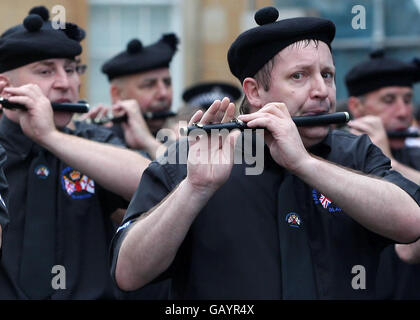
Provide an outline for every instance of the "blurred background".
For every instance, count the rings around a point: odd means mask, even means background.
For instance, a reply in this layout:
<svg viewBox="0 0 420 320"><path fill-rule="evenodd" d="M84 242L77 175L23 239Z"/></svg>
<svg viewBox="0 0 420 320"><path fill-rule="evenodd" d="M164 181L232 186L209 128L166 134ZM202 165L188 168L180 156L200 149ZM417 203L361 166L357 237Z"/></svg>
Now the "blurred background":
<svg viewBox="0 0 420 320"><path fill-rule="evenodd" d="M232 0L45 0L41 1L29 0L2 0L0 4L0 33L9 27L20 23L34 5L45 5L50 11L56 5L64 6L67 21L76 23L87 31L87 37L82 43L84 50L81 61L89 66L87 72L83 77L81 98L88 100L91 105L110 102L108 81L99 69L104 61L124 49L128 41L137 37L146 45L157 41L163 33L174 32L180 37L180 48L171 65L174 91L174 102L173 107L176 111L182 105L181 92L188 86L201 81L223 80L239 86L239 82L230 74L226 57L229 46L241 32L256 25L252 16L258 8L271 5L279 9L281 18L301 16L317 16L330 19L336 24L337 30L336 37L332 45L337 72L337 101L347 98L343 75L355 64L367 58L370 51L377 48L384 48L389 56L408 61L416 56L420 58L420 0ZM420 85L415 86L415 102L420 103ZM351 12L356 5L362 6L366 13L359 11ZM354 18L360 27L354 29Z"/></svg>

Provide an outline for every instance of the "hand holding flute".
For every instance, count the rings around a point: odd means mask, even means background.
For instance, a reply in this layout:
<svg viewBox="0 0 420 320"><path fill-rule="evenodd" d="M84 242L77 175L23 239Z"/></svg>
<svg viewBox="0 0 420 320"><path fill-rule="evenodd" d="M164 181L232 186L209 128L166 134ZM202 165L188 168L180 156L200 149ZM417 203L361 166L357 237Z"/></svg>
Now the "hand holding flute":
<svg viewBox="0 0 420 320"><path fill-rule="evenodd" d="M161 145L161 144L153 135L145 119L142 115L140 107L137 101L133 99L125 100L119 101L112 106L112 114L116 116L110 116L112 122L121 124L121 127L124 133L125 141L130 148L145 151L153 158L155 158L157 151ZM110 123L109 119L106 123Z"/></svg>
<svg viewBox="0 0 420 320"><path fill-rule="evenodd" d="M333 124L339 124L348 122L350 118L348 112L340 112L336 113L311 116L293 117L292 118L297 127L306 126L313 126ZM241 130L249 129L246 123L238 119L234 119L229 122L225 123L213 124L201 125L196 123L186 128L181 128L181 135L187 135L193 130L197 129L201 129L207 132L211 132L212 129L220 130L225 129L230 130L237 129Z"/></svg>
<svg viewBox="0 0 420 320"><path fill-rule="evenodd" d="M220 116L214 121L208 121L207 118L215 118L214 113L223 108L219 107L227 104L230 99L224 98L220 105L220 101L215 101L202 117L196 116L199 111L195 114L189 124L190 127L197 128L192 124L197 123L203 124L202 128L212 129L216 123L225 126L255 129L264 129L264 143L269 148L271 156L276 163L292 172L296 172L301 168L307 167L308 163L313 161L313 157L308 153L307 148L320 142L325 138L330 129L323 122L322 125L312 122L313 127L306 129L298 130L292 119L286 105L283 103L272 102L267 104L257 111L249 114L239 116L238 118L241 122L236 121L230 122L234 116L228 117ZM199 141L204 140L204 149L207 143L211 149L206 153L213 152L213 148L223 146L229 139L230 135L236 132L238 135L238 130L234 130L228 135L222 134L219 136L220 142L214 146L214 139L212 134L204 135L190 136L189 143L194 145ZM348 120L348 114L340 114L344 122ZM242 124L246 122L246 127Z"/></svg>
<svg viewBox="0 0 420 320"><path fill-rule="evenodd" d="M54 139L58 131L62 130L71 120L74 109L69 109L73 104L69 103L77 100L78 96L76 91L67 92L61 91L48 92L47 96L37 84L26 84L18 87L5 87L2 91L2 104L4 108L4 115L13 122L19 124L24 134L32 140L43 146L48 146ZM59 110L67 112L54 112L53 107L62 108ZM87 103L82 105L87 109ZM64 102L59 104L56 102Z"/></svg>

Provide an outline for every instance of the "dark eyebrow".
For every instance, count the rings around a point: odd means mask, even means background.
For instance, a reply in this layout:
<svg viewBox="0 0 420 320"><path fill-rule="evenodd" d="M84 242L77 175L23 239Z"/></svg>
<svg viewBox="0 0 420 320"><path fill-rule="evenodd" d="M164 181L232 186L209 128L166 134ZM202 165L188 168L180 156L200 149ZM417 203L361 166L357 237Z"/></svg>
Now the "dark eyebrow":
<svg viewBox="0 0 420 320"><path fill-rule="evenodd" d="M291 70L298 69L308 69L312 68L312 65L310 64L297 64L295 65L290 68Z"/></svg>
<svg viewBox="0 0 420 320"><path fill-rule="evenodd" d="M42 61L40 62L35 65L34 66L34 67L41 66L47 66L49 67L54 66L54 62L50 61Z"/></svg>
<svg viewBox="0 0 420 320"><path fill-rule="evenodd" d="M386 99L391 98L396 99L394 98L398 95L397 94L390 92L392 93L388 93L380 97L382 98L379 99Z"/></svg>
<svg viewBox="0 0 420 320"><path fill-rule="evenodd" d="M74 60L65 60L64 65L65 66L74 65L72 64L77 65L77 62Z"/></svg>
<svg viewBox="0 0 420 320"><path fill-rule="evenodd" d="M314 66L311 64L297 64L292 67L291 66L291 70L298 69L303 69L307 70L312 68ZM330 71L335 73L335 67L333 66L326 65L321 67L321 70L326 71L324 70Z"/></svg>
<svg viewBox="0 0 420 320"><path fill-rule="evenodd" d="M152 78L146 78L141 80L140 82L141 84L148 83L153 83L158 81L158 79L156 78L150 77Z"/></svg>
<svg viewBox="0 0 420 320"><path fill-rule="evenodd" d="M335 72L335 70L336 70L334 66L325 66L321 68L323 69L321 70L327 70L328 71Z"/></svg>

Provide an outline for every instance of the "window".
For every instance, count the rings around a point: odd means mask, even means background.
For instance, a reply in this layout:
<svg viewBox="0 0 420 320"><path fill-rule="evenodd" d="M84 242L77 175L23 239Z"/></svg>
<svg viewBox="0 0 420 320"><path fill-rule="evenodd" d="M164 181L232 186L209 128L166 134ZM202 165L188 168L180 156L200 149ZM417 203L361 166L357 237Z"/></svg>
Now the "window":
<svg viewBox="0 0 420 320"><path fill-rule="evenodd" d="M90 0L89 34L87 38L89 47L89 75L88 94L91 107L101 103L110 105L109 83L106 75L101 72L101 68L104 62L124 49L129 41L134 38L138 38L146 46L159 40L163 33L175 32L181 41L174 59L171 64L171 71L173 79L174 96L173 107L180 105L179 101L183 84L182 63L182 33L180 0L100 0Z"/></svg>
<svg viewBox="0 0 420 320"><path fill-rule="evenodd" d="M292 8L298 8L307 13L332 20L336 26L336 36L332 44L337 72L337 100L347 99L347 91L344 80L345 74L356 64L367 59L370 52L376 48L384 48L387 56L399 59L408 62L416 56L420 56L420 0L397 1L393 0L350 0L346 1L326 0L313 1L309 0L276 0L272 2L279 10L280 14ZM366 16L366 29L353 30L352 25L352 19L356 14L351 13L354 5L361 5L365 8ZM416 85L415 88L414 102L420 102L420 85Z"/></svg>

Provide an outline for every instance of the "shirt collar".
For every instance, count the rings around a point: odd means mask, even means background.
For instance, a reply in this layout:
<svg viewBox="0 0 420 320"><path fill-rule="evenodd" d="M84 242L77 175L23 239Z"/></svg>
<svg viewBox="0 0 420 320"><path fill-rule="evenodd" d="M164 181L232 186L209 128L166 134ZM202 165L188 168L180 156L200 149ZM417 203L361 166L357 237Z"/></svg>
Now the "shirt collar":
<svg viewBox="0 0 420 320"><path fill-rule="evenodd" d="M328 133L324 139L319 143L315 145L308 148L307 151L317 156L324 158L326 158L331 151L332 137L332 129L329 129Z"/></svg>
<svg viewBox="0 0 420 320"><path fill-rule="evenodd" d="M253 159L256 155L256 145L257 141L264 144L264 168L279 168L279 166L274 160L271 156L270 150L268 146L262 141L262 137L258 135L253 130L252 135L244 135L244 132L239 139L243 139L241 144L236 143L235 149L235 153L238 152L241 156L243 162L246 156L251 157L248 159ZM327 134L322 141L306 150L311 153L315 155L326 159L331 151L332 137L332 130L330 129ZM248 147L244 147L245 143L251 144L253 148Z"/></svg>
<svg viewBox="0 0 420 320"><path fill-rule="evenodd" d="M330 128L327 134L322 141L317 144L312 146L307 149L308 152L313 154L322 158L327 158L327 157L331 151L332 137L332 131ZM277 165L273 159L272 159L270 151L267 145L265 143L264 147L265 157L265 165L272 165L276 166Z"/></svg>
<svg viewBox="0 0 420 320"><path fill-rule="evenodd" d="M0 134L6 138L6 141L10 142L10 143L16 151L23 159L27 157L30 153L32 148L35 143L24 134L19 124L16 123L7 118L7 117L4 113L0 121Z"/></svg>
<svg viewBox="0 0 420 320"><path fill-rule="evenodd" d="M322 141L306 150L311 153L317 156L324 158L328 156L331 151L332 137L332 130L330 129L327 134ZM264 168L274 167L278 167L278 164L272 159L270 151L267 145L263 142L262 142L262 138L253 131L252 135L248 136L248 143L250 143L249 139L251 139L252 147L252 155L256 156L255 155L256 145L258 139L259 143L264 143ZM241 151L243 156L250 156L249 152L251 152L250 148L246 148L242 145ZM245 138L242 143L247 143ZM242 133L242 138L244 137L244 133Z"/></svg>

